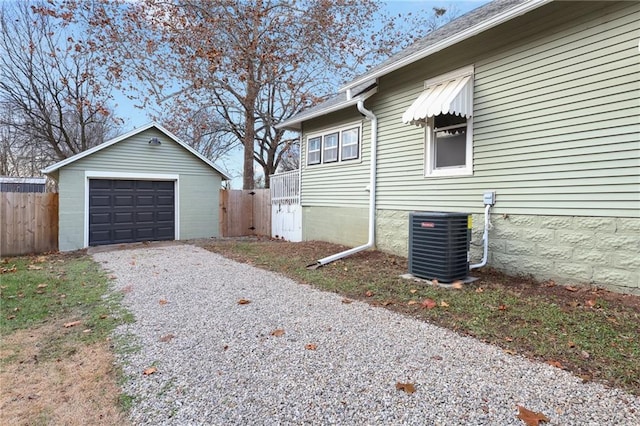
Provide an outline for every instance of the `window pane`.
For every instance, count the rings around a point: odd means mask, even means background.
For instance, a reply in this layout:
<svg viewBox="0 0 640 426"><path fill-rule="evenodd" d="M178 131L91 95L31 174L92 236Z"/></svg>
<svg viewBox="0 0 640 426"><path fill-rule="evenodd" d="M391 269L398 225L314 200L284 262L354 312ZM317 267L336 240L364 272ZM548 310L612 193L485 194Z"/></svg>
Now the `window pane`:
<svg viewBox="0 0 640 426"><path fill-rule="evenodd" d="M320 136L315 138L308 139L308 164L316 164L320 163L320 148L321 140Z"/></svg>
<svg viewBox="0 0 640 426"><path fill-rule="evenodd" d="M338 133L335 133L324 136L324 151L323 153L324 157L324 162L330 162L337 161L338 157Z"/></svg>
<svg viewBox="0 0 640 426"><path fill-rule="evenodd" d="M342 160L358 158L359 136L359 128L352 128L354 129L349 129L342 132Z"/></svg>
<svg viewBox="0 0 640 426"><path fill-rule="evenodd" d="M434 133L435 144L434 146L435 168L458 167L466 165L466 128L457 128L443 131L436 130Z"/></svg>

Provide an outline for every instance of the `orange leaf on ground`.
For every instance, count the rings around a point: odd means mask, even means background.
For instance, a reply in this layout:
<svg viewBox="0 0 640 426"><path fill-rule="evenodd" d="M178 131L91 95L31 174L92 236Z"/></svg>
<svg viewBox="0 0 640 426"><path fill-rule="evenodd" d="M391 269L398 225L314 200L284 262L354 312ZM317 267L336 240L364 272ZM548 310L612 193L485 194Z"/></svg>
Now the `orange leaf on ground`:
<svg viewBox="0 0 640 426"><path fill-rule="evenodd" d="M566 285L565 290L572 292L577 292L578 290L578 288L573 286L567 286Z"/></svg>
<svg viewBox="0 0 640 426"><path fill-rule="evenodd" d="M435 301L431 299L425 299L421 304L422 308L425 309L432 309L436 307L437 306Z"/></svg>
<svg viewBox="0 0 640 426"><path fill-rule="evenodd" d="M452 288L455 289L462 289L464 284L461 280L457 280L452 283Z"/></svg>
<svg viewBox="0 0 640 426"><path fill-rule="evenodd" d="M160 299L159 302L160 305L165 305L169 302L168 301L164 299Z"/></svg>
<svg viewBox="0 0 640 426"><path fill-rule="evenodd" d="M563 369L563 366L559 361L549 360L545 362L554 367L558 368Z"/></svg>
<svg viewBox="0 0 640 426"><path fill-rule="evenodd" d="M342 298L342 303L345 304L349 304L353 302L351 299L344 298L343 300Z"/></svg>
<svg viewBox="0 0 640 426"><path fill-rule="evenodd" d="M366 297L371 297L375 294L370 290L369 290L365 293Z"/></svg>
<svg viewBox="0 0 640 426"><path fill-rule="evenodd" d="M585 302L585 306L591 307L591 308L595 306L596 304L595 300L588 300Z"/></svg>
<svg viewBox="0 0 640 426"><path fill-rule="evenodd" d="M432 285L436 287L440 284L439 283L437 279L433 279L432 281Z"/></svg>
<svg viewBox="0 0 640 426"><path fill-rule="evenodd" d="M276 329L271 332L271 334L272 336L279 337L283 336L285 333L286 332L282 329Z"/></svg>
<svg viewBox="0 0 640 426"><path fill-rule="evenodd" d="M150 367L146 369L143 372L144 375L149 375L153 374L157 372L157 368L155 367Z"/></svg>
<svg viewBox="0 0 640 426"><path fill-rule="evenodd" d="M172 334L167 334L167 335L160 337L159 341L164 342L168 342L172 340L175 336Z"/></svg>
<svg viewBox="0 0 640 426"><path fill-rule="evenodd" d="M81 321L77 320L79 321L68 322L64 324L64 327L67 328L73 327L77 325L81 324Z"/></svg>
<svg viewBox="0 0 640 426"><path fill-rule="evenodd" d="M411 289L408 291L412 294L414 294L419 290L415 289Z"/></svg>
<svg viewBox="0 0 640 426"><path fill-rule="evenodd" d="M312 343L305 345L305 349L310 350L315 350L317 349L317 345Z"/></svg>
<svg viewBox="0 0 640 426"><path fill-rule="evenodd" d="M499 304L498 310L502 311L506 311L507 309L506 305L502 304L500 306Z"/></svg>
<svg viewBox="0 0 640 426"><path fill-rule="evenodd" d="M527 426L539 426L540 422L548 422L551 420L542 414L542 413L531 411L519 405L517 407L519 412L517 417L524 421Z"/></svg>
<svg viewBox="0 0 640 426"><path fill-rule="evenodd" d="M402 390L406 393L411 394L415 392L415 388L414 384L410 383L403 383L400 382L396 383L396 389L398 390Z"/></svg>
<svg viewBox="0 0 640 426"><path fill-rule="evenodd" d="M240 299L238 302L238 304L243 305L251 303L251 301L247 299Z"/></svg>
<svg viewBox="0 0 640 426"><path fill-rule="evenodd" d="M479 288L476 288L475 292L478 293L483 293L484 291L485 290L481 287L477 287Z"/></svg>
<svg viewBox="0 0 640 426"><path fill-rule="evenodd" d="M408 307L409 306L418 304L418 301L414 300L409 300L411 301L407 302Z"/></svg>

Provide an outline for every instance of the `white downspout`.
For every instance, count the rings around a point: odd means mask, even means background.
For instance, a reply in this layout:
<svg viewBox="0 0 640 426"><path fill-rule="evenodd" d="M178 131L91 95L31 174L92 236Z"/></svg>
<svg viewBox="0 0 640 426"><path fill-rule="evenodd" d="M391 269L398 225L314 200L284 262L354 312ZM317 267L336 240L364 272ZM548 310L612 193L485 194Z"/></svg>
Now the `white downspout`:
<svg viewBox="0 0 640 426"><path fill-rule="evenodd" d="M375 247L375 236L376 198L376 178L377 156L377 134L378 120L371 110L367 110L364 106L364 100L359 100L357 104L358 111L371 121L371 148L370 181L369 188L370 192L369 211L369 220L368 241L366 244L332 255L318 260L318 262L307 267L314 269L337 260L367 249Z"/></svg>
<svg viewBox="0 0 640 426"><path fill-rule="evenodd" d="M477 264L470 265L468 269L475 269L483 267L487 264L488 258L488 238L489 230L491 226L489 219L490 215L491 204L485 204L484 228L483 237L482 236L483 242L483 256L481 262Z"/></svg>

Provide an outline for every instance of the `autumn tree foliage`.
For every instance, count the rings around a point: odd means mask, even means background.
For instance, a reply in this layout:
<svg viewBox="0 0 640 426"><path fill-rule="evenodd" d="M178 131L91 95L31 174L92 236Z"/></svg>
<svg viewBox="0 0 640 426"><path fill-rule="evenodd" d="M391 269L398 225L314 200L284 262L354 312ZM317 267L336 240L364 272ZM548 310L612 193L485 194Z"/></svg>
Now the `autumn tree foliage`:
<svg viewBox="0 0 640 426"><path fill-rule="evenodd" d="M100 79L95 46L76 40L72 32L59 26L59 22L54 16L34 12L44 4L35 2L8 2L0 6L0 173L15 175L37 174L42 167L85 150L102 142L117 124L109 109L110 89L109 82Z"/></svg>
<svg viewBox="0 0 640 426"><path fill-rule="evenodd" d="M160 115L172 130L212 156L241 143L244 151L243 187L250 190L254 184L254 162L261 166L267 188L270 174L274 173L297 140L274 126L303 109L320 101L319 95L328 93L336 84L364 70L363 66L386 56L409 38L400 34L394 18L381 28L374 28L374 17L379 13L380 3L373 0L137 0L98 0L86 1L66 0L53 3L46 13L54 13L65 21L88 26L108 62L111 77L119 81L125 91L145 105L156 104Z"/></svg>

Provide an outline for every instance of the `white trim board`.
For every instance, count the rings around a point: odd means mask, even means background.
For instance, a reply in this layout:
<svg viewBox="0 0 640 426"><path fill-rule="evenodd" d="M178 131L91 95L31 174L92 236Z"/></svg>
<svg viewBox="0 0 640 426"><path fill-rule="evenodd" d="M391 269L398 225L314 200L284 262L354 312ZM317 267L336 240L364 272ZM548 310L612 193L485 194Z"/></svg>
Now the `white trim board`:
<svg viewBox="0 0 640 426"><path fill-rule="evenodd" d="M130 173L101 171L85 171L84 186L84 202L83 247L88 248L89 246L89 179L128 180L142 180L165 181L174 181L174 240L180 240L180 195L179 174Z"/></svg>

